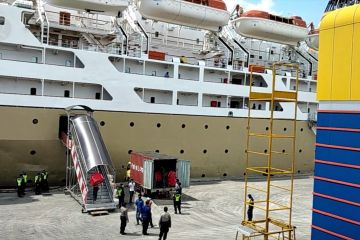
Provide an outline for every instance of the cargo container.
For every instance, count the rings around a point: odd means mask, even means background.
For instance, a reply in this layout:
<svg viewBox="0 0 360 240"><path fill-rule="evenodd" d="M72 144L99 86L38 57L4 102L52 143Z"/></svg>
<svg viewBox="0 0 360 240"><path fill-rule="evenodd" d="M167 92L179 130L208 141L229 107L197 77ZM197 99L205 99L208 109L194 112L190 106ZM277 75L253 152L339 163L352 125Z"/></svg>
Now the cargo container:
<svg viewBox="0 0 360 240"><path fill-rule="evenodd" d="M151 193L159 191L170 191L174 189L175 185L175 178L179 179L181 183L183 188L189 187L190 183L190 161L186 160L179 160L175 157L167 155L154 152L132 152L130 159L131 164L130 169L130 175L136 184L139 189L146 193Z"/></svg>

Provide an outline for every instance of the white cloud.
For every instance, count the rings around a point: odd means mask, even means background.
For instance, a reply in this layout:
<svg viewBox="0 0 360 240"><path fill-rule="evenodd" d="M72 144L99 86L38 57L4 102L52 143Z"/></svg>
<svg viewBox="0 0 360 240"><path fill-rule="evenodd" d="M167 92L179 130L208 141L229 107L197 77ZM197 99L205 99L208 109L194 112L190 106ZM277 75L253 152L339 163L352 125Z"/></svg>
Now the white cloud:
<svg viewBox="0 0 360 240"><path fill-rule="evenodd" d="M268 12L275 13L274 8L273 10L274 4L274 0L260 0L260 2L256 3L251 2L254 0L225 0L226 3L228 7L228 10L231 11L235 8L236 4L238 4L246 10L244 11L251 10L259 10Z"/></svg>

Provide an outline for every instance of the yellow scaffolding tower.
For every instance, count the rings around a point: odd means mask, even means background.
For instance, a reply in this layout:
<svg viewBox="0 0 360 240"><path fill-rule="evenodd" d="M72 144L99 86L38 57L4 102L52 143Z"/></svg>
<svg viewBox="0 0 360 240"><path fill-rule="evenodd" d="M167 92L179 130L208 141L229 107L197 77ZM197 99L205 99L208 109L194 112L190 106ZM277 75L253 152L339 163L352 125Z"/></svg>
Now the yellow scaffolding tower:
<svg viewBox="0 0 360 240"><path fill-rule="evenodd" d="M243 236L243 239L249 239L262 238L266 240L270 238L277 239L296 239L295 234L295 228L292 224L292 214L295 162L296 134L298 95L298 88L299 66L296 64L274 63L272 67L272 92L268 93L264 92L255 91L253 72L251 68L250 81L250 90L248 108L248 115L246 159L245 189L244 212L244 218L242 225L255 231L250 237ZM287 107L294 106L294 111L290 119L287 119L292 125L292 135L279 134L274 127L274 115L276 111L276 105L280 103L286 104ZM256 118L252 104L260 102L265 103L270 109L269 125L266 129L266 133L253 132L252 123ZM277 85L277 72L286 69L296 73L295 84L292 90L288 90L284 91L275 89ZM274 148L274 141L279 141L291 141L292 150L288 153L284 150L280 151ZM273 176L290 176L290 182L289 186L278 185L274 184ZM262 138L265 144L267 140L267 150L263 151L258 151L258 146L252 146L253 138ZM266 178L266 182L263 182L264 187L254 186L260 184L248 181L250 174ZM251 222L247 218L247 209L251 204L256 211L255 217ZM286 158L280 163L281 167L274 167L275 158ZM252 202L247 200L251 190L255 195L255 200ZM273 191L276 192L277 200L273 200L271 195ZM288 167L282 167L287 163Z"/></svg>

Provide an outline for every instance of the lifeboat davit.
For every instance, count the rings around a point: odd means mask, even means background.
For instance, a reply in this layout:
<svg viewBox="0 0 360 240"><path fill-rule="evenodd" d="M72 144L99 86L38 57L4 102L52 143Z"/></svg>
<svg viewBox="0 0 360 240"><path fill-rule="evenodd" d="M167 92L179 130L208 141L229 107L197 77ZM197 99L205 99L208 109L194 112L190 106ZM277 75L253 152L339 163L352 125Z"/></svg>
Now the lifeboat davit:
<svg viewBox="0 0 360 240"><path fill-rule="evenodd" d="M241 35L247 37L259 39L289 45L296 45L300 41L305 40L308 34L307 26L305 21L300 17L296 16L288 18L278 16L262 11L253 10L244 13L240 15L237 19L233 20L236 32Z"/></svg>
<svg viewBox="0 0 360 240"><path fill-rule="evenodd" d="M306 39L306 44L312 49L318 51L319 47L319 29L315 29L313 24L310 24L311 29Z"/></svg>
<svg viewBox="0 0 360 240"><path fill-rule="evenodd" d="M223 0L141 0L139 3L139 11L143 17L154 20L170 23L215 31L219 31L220 27L227 25L230 18L230 14L227 10L226 5Z"/></svg>
<svg viewBox="0 0 360 240"><path fill-rule="evenodd" d="M121 12L127 8L129 4L128 0L64 0L47 0L47 3L50 5L71 9L78 10L84 10L90 12L113 16L117 16L119 12Z"/></svg>

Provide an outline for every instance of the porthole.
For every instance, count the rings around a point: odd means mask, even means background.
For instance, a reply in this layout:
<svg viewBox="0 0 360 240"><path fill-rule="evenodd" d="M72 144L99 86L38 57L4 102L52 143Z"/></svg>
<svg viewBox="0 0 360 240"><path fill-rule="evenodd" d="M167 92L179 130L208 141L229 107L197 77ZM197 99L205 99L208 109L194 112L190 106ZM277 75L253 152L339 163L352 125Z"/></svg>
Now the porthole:
<svg viewBox="0 0 360 240"><path fill-rule="evenodd" d="M157 128L160 128L161 126L161 124L159 123L157 123Z"/></svg>
<svg viewBox="0 0 360 240"><path fill-rule="evenodd" d="M31 155L35 155L36 153L36 151L35 150L31 150L30 153Z"/></svg>
<svg viewBox="0 0 360 240"><path fill-rule="evenodd" d="M184 150L182 148L180 151L180 154L184 154Z"/></svg>
<svg viewBox="0 0 360 240"><path fill-rule="evenodd" d="M208 125L205 125L204 128L207 129L208 129Z"/></svg>
<svg viewBox="0 0 360 240"><path fill-rule="evenodd" d="M229 124L228 126L227 124L226 129L229 130L230 128Z"/></svg>
<svg viewBox="0 0 360 240"><path fill-rule="evenodd" d="M159 150L155 150L156 154L157 153L161 152Z"/></svg>
<svg viewBox="0 0 360 240"><path fill-rule="evenodd" d="M299 174L302 172L299 170L296 172Z"/></svg>
<svg viewBox="0 0 360 240"><path fill-rule="evenodd" d="M204 174L202 174L201 177L203 178L207 175Z"/></svg>
<svg viewBox="0 0 360 240"><path fill-rule="evenodd" d="M204 148L203 153L206 154L207 152L206 148L205 150Z"/></svg>
<svg viewBox="0 0 360 240"><path fill-rule="evenodd" d="M270 130L269 129L269 127L266 127L266 131Z"/></svg>
<svg viewBox="0 0 360 240"><path fill-rule="evenodd" d="M266 149L265 148L264 153L267 153L269 151Z"/></svg>
<svg viewBox="0 0 360 240"><path fill-rule="evenodd" d="M282 129L285 131L287 131L287 128Z"/></svg>
<svg viewBox="0 0 360 240"><path fill-rule="evenodd" d="M299 153L302 153L302 149L301 150L300 148Z"/></svg>
<svg viewBox="0 0 360 240"><path fill-rule="evenodd" d="M225 173L224 172L223 177L226 177L227 175L227 173Z"/></svg>
<svg viewBox="0 0 360 240"><path fill-rule="evenodd" d="M230 151L227 149L225 149L225 153L228 153Z"/></svg>
<svg viewBox="0 0 360 240"><path fill-rule="evenodd" d="M134 127L135 123L134 125L134 122L130 122L130 127Z"/></svg>
<svg viewBox="0 0 360 240"><path fill-rule="evenodd" d="M132 150L128 150L128 154L131 154L132 152Z"/></svg>
<svg viewBox="0 0 360 240"><path fill-rule="evenodd" d="M283 148L282 153L285 153L287 151L284 149Z"/></svg>
<svg viewBox="0 0 360 240"><path fill-rule="evenodd" d="M105 122L103 121L101 121L100 124L100 126L105 126Z"/></svg>
<svg viewBox="0 0 360 240"><path fill-rule="evenodd" d="M38 124L39 120L38 122L38 119L33 119L32 123L34 124Z"/></svg>
<svg viewBox="0 0 360 240"><path fill-rule="evenodd" d="M184 124L183 123L181 127L184 128L187 126Z"/></svg>
<svg viewBox="0 0 360 240"><path fill-rule="evenodd" d="M302 132L305 130L302 128L299 130Z"/></svg>

